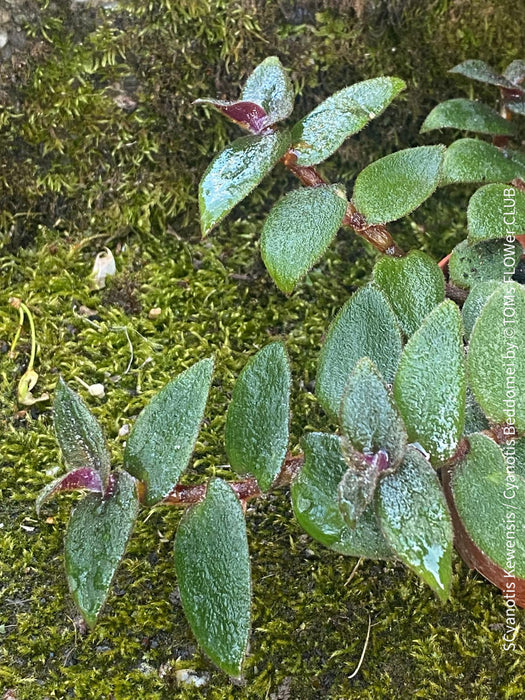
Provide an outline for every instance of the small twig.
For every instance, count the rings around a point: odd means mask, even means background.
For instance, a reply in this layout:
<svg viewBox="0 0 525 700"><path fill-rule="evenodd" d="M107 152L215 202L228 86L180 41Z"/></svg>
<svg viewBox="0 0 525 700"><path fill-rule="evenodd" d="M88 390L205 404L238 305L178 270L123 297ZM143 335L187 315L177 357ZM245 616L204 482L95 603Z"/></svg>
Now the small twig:
<svg viewBox="0 0 525 700"><path fill-rule="evenodd" d="M353 679L358 673L364 660L369 641L371 629L371 618L369 614L368 628L367 633L364 644L360 659L356 668L352 674L348 676L348 679Z"/></svg>
<svg viewBox="0 0 525 700"><path fill-rule="evenodd" d="M350 583L361 564L363 560L363 556L359 558L350 575L343 585L347 586Z"/></svg>

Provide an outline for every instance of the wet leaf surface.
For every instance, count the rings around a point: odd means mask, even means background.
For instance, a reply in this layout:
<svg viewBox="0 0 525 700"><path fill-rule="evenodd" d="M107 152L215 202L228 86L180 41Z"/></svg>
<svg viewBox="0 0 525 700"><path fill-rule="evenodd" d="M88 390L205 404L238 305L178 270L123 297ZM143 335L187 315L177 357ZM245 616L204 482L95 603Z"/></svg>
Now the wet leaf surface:
<svg viewBox="0 0 525 700"><path fill-rule="evenodd" d="M293 110L294 98L294 90L287 73L278 58L274 56L270 56L257 66L247 80L241 95L243 101L249 101L254 102L261 106L269 116L269 125L287 118Z"/></svg>

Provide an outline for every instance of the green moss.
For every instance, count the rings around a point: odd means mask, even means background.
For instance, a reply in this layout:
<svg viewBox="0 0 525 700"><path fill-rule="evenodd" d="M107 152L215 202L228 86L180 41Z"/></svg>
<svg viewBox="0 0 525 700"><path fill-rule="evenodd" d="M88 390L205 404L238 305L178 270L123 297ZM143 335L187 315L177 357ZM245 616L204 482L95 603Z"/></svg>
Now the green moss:
<svg viewBox="0 0 525 700"><path fill-rule="evenodd" d="M206 95L234 96L239 82L262 57L276 52L290 68L301 92L297 113L302 114L326 94L356 80L390 72L410 81L406 96L361 134L325 167L333 180L350 181L368 162L396 148L431 142L416 135L424 116L438 100L470 93L467 84L443 72L465 57L481 57L499 67L517 57L522 40L509 38L508 27L524 26L516 3L412 3L393 16L378 6L375 22L358 23L348 3L307 2L301 17L295 4L194 0L135 4L97 16L87 29L76 24L66 3L43 10L33 49L16 69L2 67L9 104L0 111L0 239L3 245L0 339L1 518L0 687L16 688L19 699L60 698L260 698L289 692L291 698L520 697L525 689L517 669L525 651L503 652L504 602L496 590L457 562L452 602L443 607L404 567L363 562L350 583L345 584L355 564L314 544L294 522L286 492L248 507L255 599L251 652L246 665L246 686L234 686L212 667L196 646L177 599L171 547L180 513L167 510L144 511L99 626L85 637L66 587L62 555L63 531L74 497L64 495L37 520L33 511L35 496L60 466L48 402L19 413L15 387L27 364L29 342L24 332L14 359L7 353L18 321L7 297L19 296L31 307L37 325L39 382L33 393L53 392L59 372L75 387L77 378L106 384L106 398L98 402L77 386L103 424L115 463L121 460L122 440L117 433L167 380L197 360L216 352L217 373L188 482L224 472L223 428L227 398L246 358L271 339L285 338L293 363L292 446L305 430L330 427L312 393L320 341L334 313L370 272L375 257L347 231L290 298L275 289L260 262L257 245L264 212L290 182L285 172L269 179L204 243L199 238L196 201L197 183L212 154L237 132L214 115L189 107L193 98ZM464 235L466 190L448 188L393 229L402 244L442 257ZM118 275L102 292L90 292L87 279L97 250L107 244L116 252ZM174 672L183 666L211 674L204 690L176 687ZM374 625L362 670L354 680L348 678L358 663L370 614ZM81 315L82 304L96 311L94 318ZM163 309L157 320L147 316L153 306Z"/></svg>

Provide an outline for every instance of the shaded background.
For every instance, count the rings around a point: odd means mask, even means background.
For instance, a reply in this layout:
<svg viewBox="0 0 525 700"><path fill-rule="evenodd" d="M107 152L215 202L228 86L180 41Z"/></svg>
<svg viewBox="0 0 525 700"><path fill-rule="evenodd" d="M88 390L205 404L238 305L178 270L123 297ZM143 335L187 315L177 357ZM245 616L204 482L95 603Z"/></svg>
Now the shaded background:
<svg viewBox="0 0 525 700"><path fill-rule="evenodd" d="M510 698L525 695L525 682L519 672L525 649L503 652L505 608L500 594L456 559L453 598L445 607L401 565L364 562L347 583L357 560L336 556L303 534L292 517L287 493L278 493L248 508L254 584L253 632L244 685L232 685L198 650L182 614L172 563L172 540L180 515L174 510L144 511L97 629L86 637L67 591L62 558L63 531L74 496L46 506L40 521L34 514L35 495L58 472L60 461L47 401L26 409L16 405L16 384L28 365L29 338L24 334L13 359L8 352L18 322L7 298L20 296L35 314L39 350L36 367L40 377L34 395L53 391L59 373L85 397L104 427L116 465L121 463L123 438L118 434L165 382L203 356L217 355L216 377L188 481L200 481L225 462L222 434L226 407L234 379L251 353L272 339L285 338L293 362L294 390L291 445L295 449L304 430L331 428L313 396L317 356L322 337L334 313L370 272L376 254L348 231L342 232L328 254L288 299L275 289L259 260L258 237L265 214L294 179L279 168L205 242L200 239L196 198L198 181L214 153L241 132L216 114L190 105L196 97L234 98L247 75L266 55L277 54L290 71L298 92L295 120L344 85L381 74L398 75L409 87L385 113L343 147L322 169L329 178L347 184L370 162L399 148L440 141L448 144L455 134L417 135L424 117L437 102L455 96L479 97L496 106L496 92L446 72L466 58L481 58L502 70L524 46L525 7L516 2L414 1L375 2L190 0L99 4L0 0L0 273L2 277L0 332L0 548L0 689L14 698L268 698L272 700L327 698ZM473 188L445 188L411 216L390 227L404 248L418 247L440 258L465 236L466 201ZM103 291L91 292L87 279L97 251L106 244L115 252L118 273ZM200 689L177 683L177 669L192 669L207 683ZM370 613L374 624L362 671L349 681L361 653ZM75 378L107 386L104 400L91 399ZM155 306L162 309L157 319L148 315Z"/></svg>

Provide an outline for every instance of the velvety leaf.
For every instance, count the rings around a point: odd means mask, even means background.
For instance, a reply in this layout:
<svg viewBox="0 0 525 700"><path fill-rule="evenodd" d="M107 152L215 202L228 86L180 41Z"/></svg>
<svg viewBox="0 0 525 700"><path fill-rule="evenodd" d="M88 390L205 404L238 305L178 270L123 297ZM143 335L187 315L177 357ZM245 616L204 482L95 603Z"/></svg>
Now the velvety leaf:
<svg viewBox="0 0 525 700"><path fill-rule="evenodd" d="M335 152L349 136L358 132L372 119L381 114L391 102L406 86L402 79L390 77L379 77L357 83L335 93L324 101L314 110L295 125L292 131L293 149L297 157L297 164L303 166L314 165L323 161Z"/></svg>
<svg viewBox="0 0 525 700"><path fill-rule="evenodd" d="M194 105L202 104L211 106L234 122L256 134L260 132L271 123L271 119L260 105L253 102L241 101L231 102L206 98L204 99L198 99L193 102Z"/></svg>
<svg viewBox="0 0 525 700"><path fill-rule="evenodd" d="M505 283L496 280L489 280L482 282L478 282L473 285L462 308L462 315L466 341L468 341L475 323L480 314L482 309L492 294L500 285Z"/></svg>
<svg viewBox="0 0 525 700"><path fill-rule="evenodd" d="M245 520L241 503L229 485L220 479L212 479L209 483L204 501L187 510L180 523L175 540L175 566L183 609L198 642L214 663L231 676L239 677L247 646L250 628L251 586L250 562Z"/></svg>
<svg viewBox="0 0 525 700"><path fill-rule="evenodd" d="M252 473L256 478L262 491L268 490L279 473L287 452L289 428L289 405L291 378L287 354L282 343L276 342L268 345L258 352L247 364L236 381L227 414L225 430L225 445L230 465L234 471L240 474Z"/></svg>
<svg viewBox="0 0 525 700"><path fill-rule="evenodd" d="M270 274L279 288L286 293L290 293L301 278L321 257L332 241L341 225L348 203L343 191L337 186L320 186L315 188L307 187L290 192L274 206L266 220L261 234L261 251L263 260Z"/></svg>
<svg viewBox="0 0 525 700"><path fill-rule="evenodd" d="M400 327L407 336L412 335L420 326L424 319L432 310L435 306L443 301L445 297L445 283L442 271L436 263L427 255L419 251L412 251L404 257L398 258L383 256L376 265L374 269L374 280L388 300L397 317Z"/></svg>
<svg viewBox="0 0 525 700"><path fill-rule="evenodd" d="M496 443L484 434L469 435L470 451L452 472L451 487L455 506L463 524L474 543L495 563L504 569L508 569L508 543L510 535L514 544L514 574L518 577L525 578L525 531L519 516L525 512L525 464L519 460L514 460L508 472L502 451ZM507 451L514 456L515 448Z"/></svg>
<svg viewBox="0 0 525 700"><path fill-rule="evenodd" d="M507 157L497 148L491 144L480 140L466 138L457 140L447 149L443 160L441 186L453 183L472 183L509 182L515 178L525 176L525 167Z"/></svg>
<svg viewBox="0 0 525 700"><path fill-rule="evenodd" d="M372 163L359 174L355 183L352 200L356 208L366 219L368 223L384 223L401 218L421 205L436 189L440 180L440 169L445 149L443 145L410 148L393 153Z"/></svg>
<svg viewBox="0 0 525 700"><path fill-rule="evenodd" d="M207 399L213 370L213 360L209 358L198 362L171 381L155 396L139 415L127 442L124 457L125 468L134 476L146 484L145 505L152 505L162 499L174 488L190 459L197 438Z"/></svg>
<svg viewBox="0 0 525 700"><path fill-rule="evenodd" d="M110 477L109 490L104 498L97 494L89 495L82 500L72 512L65 538L65 560L68 583L75 602L88 625L94 626L97 616L107 597L114 574L123 556L139 510L139 504L135 480L125 472L113 472Z"/></svg>
<svg viewBox="0 0 525 700"><path fill-rule="evenodd" d="M372 361L366 357L358 361L349 379L344 391L340 411L340 422L343 434L357 451L370 455L384 449L388 456L389 466L394 467L402 460L406 446L406 434L402 419L384 381Z"/></svg>
<svg viewBox="0 0 525 700"><path fill-rule="evenodd" d="M467 435L485 430L489 428L489 424L487 419L481 408L475 399L470 388L467 386L466 400L465 417L464 434Z"/></svg>
<svg viewBox="0 0 525 700"><path fill-rule="evenodd" d="M525 115L525 99L516 97L508 97L505 101L505 107L515 114Z"/></svg>
<svg viewBox="0 0 525 700"><path fill-rule="evenodd" d="M494 85L500 87L510 87L511 85L506 77L498 74L486 63L480 60L471 59L465 61L448 71L452 73L457 73L469 78L488 84Z"/></svg>
<svg viewBox="0 0 525 700"><path fill-rule="evenodd" d="M257 66L246 82L242 94L242 100L254 102L261 106L269 116L269 124L285 119L292 113L294 101L294 91L288 75L277 57L270 56Z"/></svg>
<svg viewBox="0 0 525 700"><path fill-rule="evenodd" d="M516 427L520 430L525 430L525 393L522 389L522 379L525 375L525 288L514 282L506 282L493 293L484 306L471 334L468 357L469 382L475 397L489 419L495 422L505 422L510 411L515 412Z"/></svg>
<svg viewBox="0 0 525 700"><path fill-rule="evenodd" d="M470 244L491 239L503 238L507 235L507 231L511 231L515 235L521 235L525 230L525 193L505 184L497 183L487 185L477 190L470 199L467 212L468 228L468 239Z"/></svg>
<svg viewBox="0 0 525 700"><path fill-rule="evenodd" d="M316 392L320 402L327 411L338 417L344 390L350 374L360 358L369 357L375 364L387 383L391 383L395 374L402 347L401 335L394 314L384 296L376 287L367 285L354 294L344 305L330 326L320 355L316 385Z"/></svg>
<svg viewBox="0 0 525 700"><path fill-rule="evenodd" d="M372 457L367 461L361 458L359 462L355 461L344 474L338 486L338 498L339 508L345 524L353 530L362 516L373 501L379 476L379 470ZM346 454L344 459L348 464L348 458Z"/></svg>
<svg viewBox="0 0 525 700"><path fill-rule="evenodd" d="M519 242L508 243L504 241L491 240L473 245L469 245L467 241L462 241L453 249L448 266L450 279L456 286L467 289L480 282L491 280L503 281L506 275L512 276L522 254L522 249Z"/></svg>
<svg viewBox="0 0 525 700"><path fill-rule="evenodd" d="M75 470L86 467L98 471L103 484L107 484L110 468L110 456L99 424L81 398L60 378L56 390L54 404L54 425L61 451L68 470Z"/></svg>
<svg viewBox="0 0 525 700"><path fill-rule="evenodd" d="M501 116L497 111L482 103L462 98L456 98L439 103L429 114L422 125L420 132L424 133L434 129L451 128L487 134L504 135L510 135L514 133L515 129L512 123Z"/></svg>
<svg viewBox="0 0 525 700"><path fill-rule="evenodd" d="M344 555L377 559L388 559L392 557L392 552L379 529L373 506L369 506L358 520L355 529L349 528L344 522L338 503L338 486L348 468L341 451L340 438L334 435L319 433L313 433L305 436L302 441L305 458L303 467L291 486L291 493L293 509L299 523L310 536L337 552Z"/></svg>
<svg viewBox="0 0 525 700"><path fill-rule="evenodd" d="M100 473L89 467L84 467L67 473L56 479L46 486L40 493L36 500L35 506L38 515L43 504L57 493L64 491L85 490L99 493L103 493L103 486Z"/></svg>
<svg viewBox="0 0 525 700"><path fill-rule="evenodd" d="M504 72L504 77L513 85L522 87L525 80L525 60L518 59L513 61L509 64Z"/></svg>
<svg viewBox="0 0 525 700"><path fill-rule="evenodd" d="M243 199L254 189L285 153L290 143L288 132L277 132L269 135L252 135L239 138L219 154L210 164L199 185L199 203L203 235L208 233Z"/></svg>
<svg viewBox="0 0 525 700"><path fill-rule="evenodd" d="M377 491L377 506L380 523L387 540L399 558L436 592L442 601L446 601L449 595L452 577L452 524L446 501L436 474L432 468L421 454L413 448L409 448L404 461L396 472L384 476L380 481Z"/></svg>
<svg viewBox="0 0 525 700"><path fill-rule="evenodd" d="M450 300L446 300L432 311L420 328L408 341L401 357L394 384L394 397L405 424L410 441L419 443L430 455L433 464L439 464L452 456L461 437L464 423L466 382L464 354L462 340L463 331L458 307Z"/></svg>

